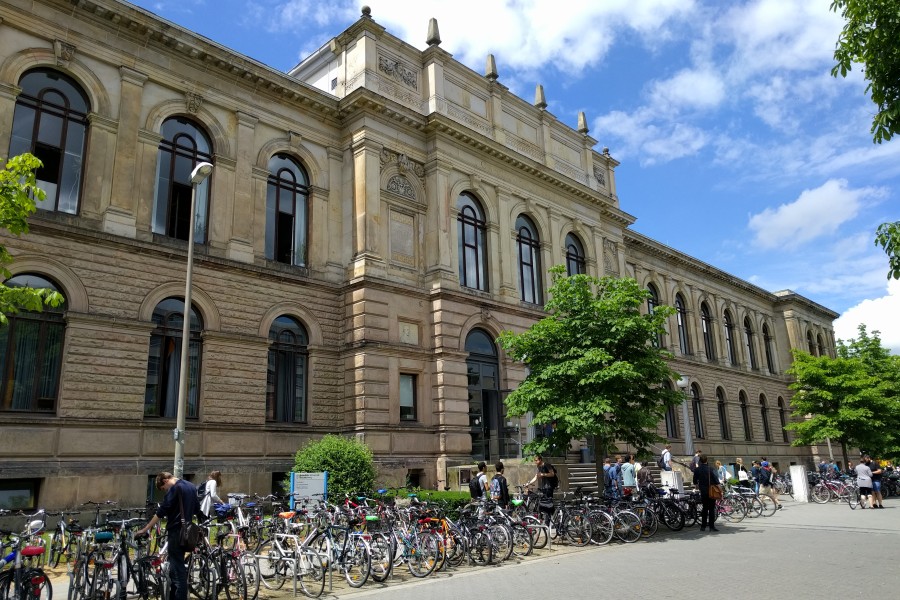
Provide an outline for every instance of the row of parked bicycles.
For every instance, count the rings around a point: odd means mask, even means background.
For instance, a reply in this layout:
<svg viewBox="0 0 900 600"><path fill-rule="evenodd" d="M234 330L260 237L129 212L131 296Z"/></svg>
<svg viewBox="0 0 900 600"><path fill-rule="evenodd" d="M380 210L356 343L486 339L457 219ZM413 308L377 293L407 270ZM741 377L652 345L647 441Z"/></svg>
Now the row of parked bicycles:
<svg viewBox="0 0 900 600"><path fill-rule="evenodd" d="M482 498L453 513L436 504L421 501L415 496L353 496L337 504L320 497L294 499L272 496L230 495L231 504L216 505L215 516L203 524L210 533L187 560L190 594L199 600L256 600L261 587L275 590L287 585L309 597L318 597L337 580L357 589L370 581L385 583L402 570L416 579L464 565L490 565L529 554L557 543L578 546L633 543L654 537L662 526L675 532L698 523L700 511L700 495L648 487L622 499L575 491L565 493L550 506L541 506L541 496L520 486L508 508ZM86 503L76 510L20 515L24 522L20 532L0 531L4 560L11 565L0 572L0 600L52 600L52 587L45 568L57 569L64 564L69 580L67 600L168 600L170 593L165 535L159 528L142 537L133 532L147 523L155 507L125 509L107 501ZM720 517L731 522L775 514L774 502L750 489L735 485L716 503Z"/></svg>

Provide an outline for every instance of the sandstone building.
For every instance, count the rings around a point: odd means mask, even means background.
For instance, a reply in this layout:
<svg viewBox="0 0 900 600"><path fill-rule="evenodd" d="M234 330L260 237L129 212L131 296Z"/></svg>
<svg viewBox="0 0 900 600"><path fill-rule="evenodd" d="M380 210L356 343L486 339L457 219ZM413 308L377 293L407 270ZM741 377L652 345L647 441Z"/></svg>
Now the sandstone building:
<svg viewBox="0 0 900 600"><path fill-rule="evenodd" d="M268 491L303 443L332 431L356 436L372 447L384 477L444 488L452 466L514 456L532 433L527 422L507 419L501 401L527 374L492 342L502 329L521 330L540 318L550 265L566 264L570 272L635 277L661 303L678 307L662 342L674 352L674 369L689 375L691 433L711 456L766 456L779 463L808 462L812 450L789 446L787 370L792 347L832 354L834 312L792 292L768 292L628 229L636 219L619 205L613 156L597 150L582 117L574 127L547 111L541 87L531 103L505 89L489 56L485 75L471 71L441 48L436 22L430 28L423 52L392 36L365 11L357 22L286 74L118 0L0 0L0 154L31 151L44 162L39 181L47 193L26 237L3 237L15 260L9 285L53 286L68 299L62 310L16 316L0 334L0 502L16 496L51 507L111 497L138 502L146 497L152 473L171 468L190 218L191 170L200 161L214 164L213 174L197 187L185 472L225 471L228 490ZM686 432L679 410L659 425L678 450Z"/></svg>

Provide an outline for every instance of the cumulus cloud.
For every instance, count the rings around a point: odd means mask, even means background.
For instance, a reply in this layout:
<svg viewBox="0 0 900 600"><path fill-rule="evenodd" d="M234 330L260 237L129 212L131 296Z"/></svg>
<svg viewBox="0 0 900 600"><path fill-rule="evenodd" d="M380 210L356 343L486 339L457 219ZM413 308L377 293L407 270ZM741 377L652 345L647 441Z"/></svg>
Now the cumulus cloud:
<svg viewBox="0 0 900 600"><path fill-rule="evenodd" d="M707 69L684 69L667 80L654 82L651 94L654 104L672 108L691 108L706 109L715 107L721 103L725 95L724 83L716 73Z"/></svg>
<svg viewBox="0 0 900 600"><path fill-rule="evenodd" d="M865 324L868 332L879 331L883 346L890 349L893 354L900 355L900 319L896 316L900 314L900 280L891 280L887 287L885 295L876 298L864 300L858 304L846 310L834 323L835 337L846 340L858 337L858 324ZM886 272L886 260L883 271Z"/></svg>
<svg viewBox="0 0 900 600"><path fill-rule="evenodd" d="M845 179L831 179L818 188L803 191L795 201L781 205L777 208L767 208L760 213L750 216L748 227L755 232L755 242L763 248L768 249L781 247L794 248L821 236L834 233L844 223L856 217L866 198L879 197L883 194L883 190L871 187L850 189Z"/></svg>

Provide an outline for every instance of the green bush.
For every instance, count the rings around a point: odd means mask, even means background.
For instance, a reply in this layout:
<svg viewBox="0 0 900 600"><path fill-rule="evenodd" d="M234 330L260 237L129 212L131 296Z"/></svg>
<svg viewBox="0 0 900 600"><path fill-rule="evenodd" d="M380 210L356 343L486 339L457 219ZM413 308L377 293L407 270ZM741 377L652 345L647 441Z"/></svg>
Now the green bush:
<svg viewBox="0 0 900 600"><path fill-rule="evenodd" d="M387 498L395 498L399 500L409 500L413 495L420 501L437 505L443 511L445 515L452 519L458 519L460 510L471 501L469 491L442 491L423 489L408 489L400 488L388 490L382 497Z"/></svg>
<svg viewBox="0 0 900 600"><path fill-rule="evenodd" d="M373 487L376 475L372 452L365 444L356 440L330 434L317 441L308 443L295 454L294 472L320 472L324 471L328 472L327 488L329 500L338 503L344 498L345 494L368 493Z"/></svg>

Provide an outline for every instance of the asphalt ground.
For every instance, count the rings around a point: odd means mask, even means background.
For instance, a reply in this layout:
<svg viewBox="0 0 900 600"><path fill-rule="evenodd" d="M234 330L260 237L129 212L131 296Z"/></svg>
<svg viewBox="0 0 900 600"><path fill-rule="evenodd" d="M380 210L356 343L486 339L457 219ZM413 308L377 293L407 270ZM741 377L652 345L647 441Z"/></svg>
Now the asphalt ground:
<svg viewBox="0 0 900 600"><path fill-rule="evenodd" d="M673 533L661 525L656 537L631 544L613 542L603 547L577 548L557 543L530 556L487 567L463 566L417 580L404 568L396 568L393 576L383 584L370 581L360 589L351 589L337 572L326 586L322 598L363 598L380 596L394 600L454 600L473 596L497 599L513 598L517 600L565 598L665 599L700 598L756 599L773 594L798 599L827 597L900 599L900 499L887 499L883 510L851 510L847 504L799 504L782 497L785 508L766 518L745 519L739 524L716 522L720 532L700 532L697 526ZM65 599L69 580L62 567L52 574L55 599ZM288 581L281 590L273 591L260 587L260 599L268 600L293 598L292 587Z"/></svg>

